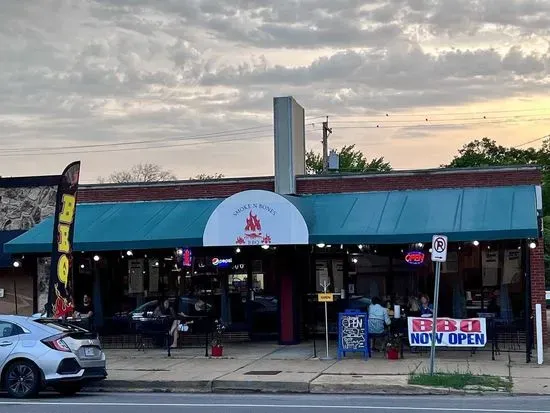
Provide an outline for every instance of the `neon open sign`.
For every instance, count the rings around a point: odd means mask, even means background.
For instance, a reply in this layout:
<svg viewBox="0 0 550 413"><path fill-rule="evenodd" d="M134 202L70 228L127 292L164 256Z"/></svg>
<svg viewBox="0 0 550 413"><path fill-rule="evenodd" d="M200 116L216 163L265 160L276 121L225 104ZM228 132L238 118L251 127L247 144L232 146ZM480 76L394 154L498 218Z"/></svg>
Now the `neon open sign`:
<svg viewBox="0 0 550 413"><path fill-rule="evenodd" d="M425 254L421 251L411 251L407 253L405 257L405 261L409 264L414 265L419 265L423 264L425 256Z"/></svg>

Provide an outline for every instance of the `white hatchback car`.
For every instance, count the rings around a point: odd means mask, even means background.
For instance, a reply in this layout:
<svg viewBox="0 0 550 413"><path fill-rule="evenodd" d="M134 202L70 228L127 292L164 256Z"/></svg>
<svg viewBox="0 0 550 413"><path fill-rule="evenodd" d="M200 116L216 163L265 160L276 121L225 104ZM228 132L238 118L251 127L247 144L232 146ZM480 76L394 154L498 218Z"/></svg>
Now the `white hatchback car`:
<svg viewBox="0 0 550 413"><path fill-rule="evenodd" d="M77 393L86 383L105 379L107 375L105 354L103 353L98 335L78 327L56 320L42 318L6 315L0 315L0 377L2 386L11 397L24 398L33 396L46 387L52 387L57 391L66 395Z"/></svg>

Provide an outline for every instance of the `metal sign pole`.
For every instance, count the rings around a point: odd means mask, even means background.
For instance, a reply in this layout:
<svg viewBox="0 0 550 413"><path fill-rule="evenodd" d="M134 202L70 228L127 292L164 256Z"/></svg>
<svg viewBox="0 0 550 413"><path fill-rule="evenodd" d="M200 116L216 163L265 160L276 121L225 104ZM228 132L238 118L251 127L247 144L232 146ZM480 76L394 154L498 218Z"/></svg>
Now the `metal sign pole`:
<svg viewBox="0 0 550 413"><path fill-rule="evenodd" d="M430 363L430 375L433 376L434 372L435 357L437 334L437 319L440 282L441 262L446 262L447 258L448 238L443 235L434 235L432 238L432 245L431 256L432 262L435 262L435 275L434 298L433 309L432 332L431 340Z"/></svg>
<svg viewBox="0 0 550 413"><path fill-rule="evenodd" d="M434 374L435 352L436 350L436 331L438 308L439 288L440 284L440 280L441 262L437 261L435 265L435 283L434 292L433 315L432 336L431 340L430 363L430 375L433 376Z"/></svg>
<svg viewBox="0 0 550 413"><path fill-rule="evenodd" d="M326 350L326 355L325 360L329 360L330 359L329 352L329 342L328 321L328 304L325 300L324 304L325 322L325 328ZM323 289L323 291L326 295L330 283L325 280L324 280L321 285Z"/></svg>

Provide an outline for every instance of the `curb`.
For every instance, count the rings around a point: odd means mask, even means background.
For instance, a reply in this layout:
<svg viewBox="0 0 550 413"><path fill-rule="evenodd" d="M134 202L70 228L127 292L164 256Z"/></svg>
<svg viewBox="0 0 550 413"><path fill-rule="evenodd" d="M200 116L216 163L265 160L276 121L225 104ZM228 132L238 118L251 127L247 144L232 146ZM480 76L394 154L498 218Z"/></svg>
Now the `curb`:
<svg viewBox="0 0 550 413"><path fill-rule="evenodd" d="M281 394L344 394L418 396L471 395L496 394L503 395L511 393L499 392L489 392L420 386L414 385L385 385L387 386L356 384L312 384L305 382L289 382L275 381L271 382L253 381L227 381L223 380L207 381L143 381L109 380L104 382L90 385L83 389L84 392L131 392L145 393L149 392L170 393L216 393L220 394L227 393L239 394L256 393Z"/></svg>
<svg viewBox="0 0 550 413"><path fill-rule="evenodd" d="M84 391L91 392L170 392L193 393L212 393L212 382L199 380L191 381L140 381L118 380L108 380L98 383L92 383L84 388Z"/></svg>

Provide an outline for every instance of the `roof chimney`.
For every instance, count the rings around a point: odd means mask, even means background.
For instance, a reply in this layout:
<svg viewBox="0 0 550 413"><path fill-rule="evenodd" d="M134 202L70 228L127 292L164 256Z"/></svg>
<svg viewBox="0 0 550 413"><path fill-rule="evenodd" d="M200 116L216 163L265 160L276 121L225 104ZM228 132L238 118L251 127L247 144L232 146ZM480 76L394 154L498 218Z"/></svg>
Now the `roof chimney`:
<svg viewBox="0 0 550 413"><path fill-rule="evenodd" d="M306 171L305 164L305 110L297 103L293 97L274 97L274 111L275 175L275 193L284 194L296 194L296 176L305 175Z"/></svg>

